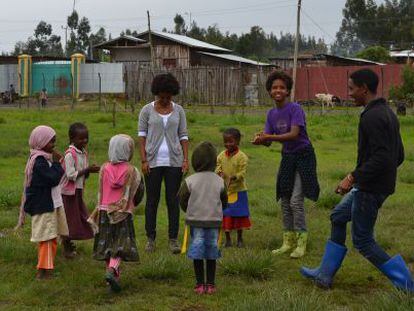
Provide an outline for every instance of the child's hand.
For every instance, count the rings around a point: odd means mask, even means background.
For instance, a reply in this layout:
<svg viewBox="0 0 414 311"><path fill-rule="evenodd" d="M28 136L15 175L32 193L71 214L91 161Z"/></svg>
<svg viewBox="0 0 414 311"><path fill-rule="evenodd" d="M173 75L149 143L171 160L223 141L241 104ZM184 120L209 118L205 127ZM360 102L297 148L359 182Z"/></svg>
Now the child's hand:
<svg viewBox="0 0 414 311"><path fill-rule="evenodd" d="M142 172L144 175L148 175L150 172L150 167L148 161L143 161L145 162L142 162L141 168Z"/></svg>
<svg viewBox="0 0 414 311"><path fill-rule="evenodd" d="M54 162L60 162L63 158L63 157L58 151L54 150L53 149L52 158Z"/></svg>
<svg viewBox="0 0 414 311"><path fill-rule="evenodd" d="M88 167L88 172L91 173L98 173L100 170L100 166L96 165L97 164L92 164L92 165Z"/></svg>
<svg viewBox="0 0 414 311"><path fill-rule="evenodd" d="M21 210L19 215L18 222L14 229L14 230L18 230L22 228L23 228L23 227L25 223L25 212Z"/></svg>

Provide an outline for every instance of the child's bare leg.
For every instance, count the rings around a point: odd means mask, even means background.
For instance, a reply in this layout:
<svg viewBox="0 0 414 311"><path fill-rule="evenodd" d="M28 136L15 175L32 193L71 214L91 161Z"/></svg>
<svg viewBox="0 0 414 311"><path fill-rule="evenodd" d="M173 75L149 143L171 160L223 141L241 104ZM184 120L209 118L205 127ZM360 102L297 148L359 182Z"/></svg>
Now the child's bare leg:
<svg viewBox="0 0 414 311"><path fill-rule="evenodd" d="M244 247L243 238L242 236L243 230L237 230L237 247L241 248Z"/></svg>
<svg viewBox="0 0 414 311"><path fill-rule="evenodd" d="M227 232L227 231L225 232L226 238L225 247L231 247L232 245L231 236L231 232Z"/></svg>

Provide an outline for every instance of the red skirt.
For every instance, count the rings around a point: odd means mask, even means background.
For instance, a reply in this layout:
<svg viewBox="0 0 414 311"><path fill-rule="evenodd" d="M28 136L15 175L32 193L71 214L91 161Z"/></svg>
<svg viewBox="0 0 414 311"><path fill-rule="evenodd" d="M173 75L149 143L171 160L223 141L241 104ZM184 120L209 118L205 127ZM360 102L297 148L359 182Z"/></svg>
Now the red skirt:
<svg viewBox="0 0 414 311"><path fill-rule="evenodd" d="M224 216L222 226L224 231L227 232L234 230L241 230L250 229L251 227L250 217L238 217Z"/></svg>

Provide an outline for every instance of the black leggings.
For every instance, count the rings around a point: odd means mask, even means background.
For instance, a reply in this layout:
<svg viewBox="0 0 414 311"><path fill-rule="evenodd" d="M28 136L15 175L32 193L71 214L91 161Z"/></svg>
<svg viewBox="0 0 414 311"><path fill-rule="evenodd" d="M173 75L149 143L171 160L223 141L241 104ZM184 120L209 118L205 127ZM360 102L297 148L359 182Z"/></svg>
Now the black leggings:
<svg viewBox="0 0 414 311"><path fill-rule="evenodd" d="M216 264L216 260L206 260L206 269L207 279L205 283L204 266L204 260L193 260L196 279L196 281L197 285L204 284L208 284L213 285L215 284Z"/></svg>
<svg viewBox="0 0 414 311"><path fill-rule="evenodd" d="M164 178L165 186L165 196L167 205L169 226L168 233L170 239L177 239L179 228L179 207L177 195L181 183L182 175L182 167L156 167L150 169L150 173L145 177L146 189L145 225L146 233L148 238L155 240L156 236L156 228L157 210L160 198L161 185Z"/></svg>

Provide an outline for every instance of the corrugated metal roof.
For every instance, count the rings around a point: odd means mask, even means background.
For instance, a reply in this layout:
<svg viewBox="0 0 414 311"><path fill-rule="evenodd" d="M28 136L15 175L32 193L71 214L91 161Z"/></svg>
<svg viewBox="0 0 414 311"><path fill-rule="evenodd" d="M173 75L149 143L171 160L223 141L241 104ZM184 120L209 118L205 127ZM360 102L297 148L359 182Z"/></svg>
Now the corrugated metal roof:
<svg viewBox="0 0 414 311"><path fill-rule="evenodd" d="M354 61L364 62L369 64L382 65L386 65L383 63L377 62L365 59L359 58L355 58L343 57L343 59L348 59Z"/></svg>
<svg viewBox="0 0 414 311"><path fill-rule="evenodd" d="M391 51L390 54L391 57L414 57L414 50L404 50L400 51Z"/></svg>
<svg viewBox="0 0 414 311"><path fill-rule="evenodd" d="M127 35L123 35L111 40L106 41L102 43L95 45L94 46L94 47L98 47L110 44L117 41L121 39L126 39L130 41L132 41L138 43L145 43L146 41L142 39Z"/></svg>
<svg viewBox="0 0 414 311"><path fill-rule="evenodd" d="M198 53L214 57L221 58L227 60L236 62L249 64L259 66L272 66L271 64L259 62L249 59L239 56L231 54L220 54L205 52L198 52Z"/></svg>
<svg viewBox="0 0 414 311"><path fill-rule="evenodd" d="M151 34L159 36L191 47L203 49L213 50L225 52L230 52L232 51L215 45L211 44L192 38L182 35L174 34L152 30L151 29ZM148 33L148 31L146 31L141 33L137 36L141 36L144 35Z"/></svg>

